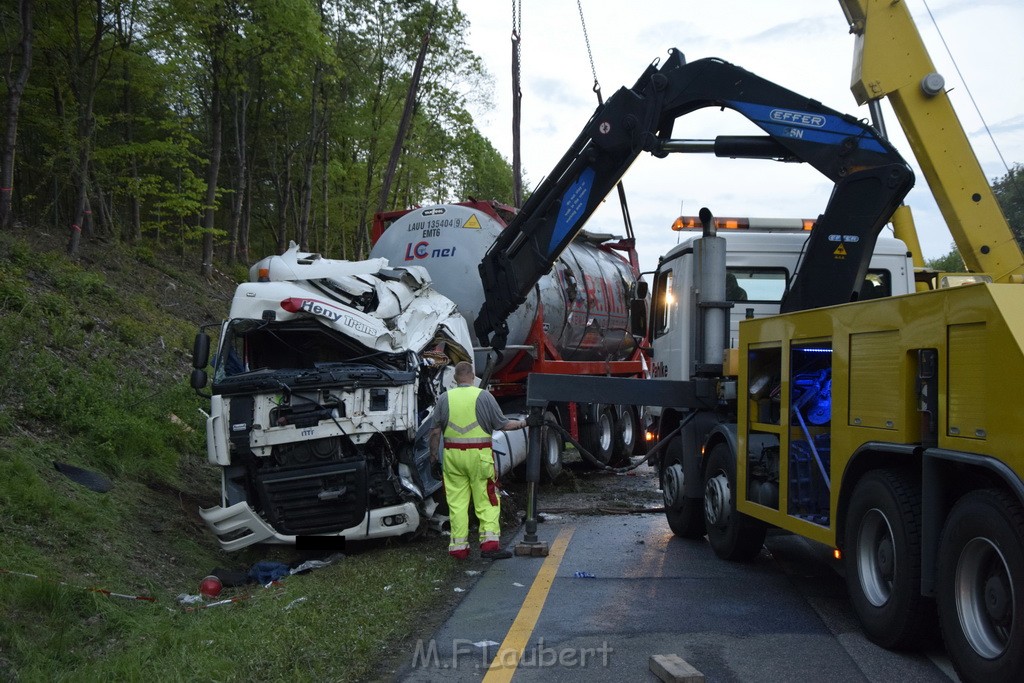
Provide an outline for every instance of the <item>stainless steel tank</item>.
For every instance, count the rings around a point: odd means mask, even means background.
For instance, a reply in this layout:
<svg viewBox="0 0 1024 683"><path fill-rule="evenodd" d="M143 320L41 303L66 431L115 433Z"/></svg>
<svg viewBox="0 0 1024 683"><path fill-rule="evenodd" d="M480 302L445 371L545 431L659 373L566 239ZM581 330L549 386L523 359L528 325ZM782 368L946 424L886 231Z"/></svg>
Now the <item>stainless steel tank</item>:
<svg viewBox="0 0 1024 683"><path fill-rule="evenodd" d="M636 344L629 328L629 294L636 280L628 263L619 255L598 249L598 239L581 233L520 307L508 319L509 334L507 341L509 348L527 343L535 326L541 327L564 360L619 360L627 358L635 349ZM387 258L392 265L422 265L430 272L435 289L454 301L471 327L485 297L477 266L503 227L503 223L484 212L465 206L449 204L415 209L394 221L373 246L370 256ZM478 367L482 367L483 355L477 354ZM474 345L480 342L473 333Z"/></svg>

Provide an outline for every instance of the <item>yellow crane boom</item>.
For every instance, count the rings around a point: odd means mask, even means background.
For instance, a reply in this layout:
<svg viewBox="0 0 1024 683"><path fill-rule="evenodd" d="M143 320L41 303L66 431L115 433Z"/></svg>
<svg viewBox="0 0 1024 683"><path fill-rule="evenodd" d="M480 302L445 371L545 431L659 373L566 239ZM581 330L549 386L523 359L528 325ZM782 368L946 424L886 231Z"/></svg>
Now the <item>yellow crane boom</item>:
<svg viewBox="0 0 1024 683"><path fill-rule="evenodd" d="M945 91L943 79L936 70L904 0L839 0L856 41L851 89L859 104L867 104L887 97L896 115L964 261L970 271L990 274L995 281L1024 282L1024 256L1012 233ZM900 235L897 225L898 236L916 246L916 236Z"/></svg>

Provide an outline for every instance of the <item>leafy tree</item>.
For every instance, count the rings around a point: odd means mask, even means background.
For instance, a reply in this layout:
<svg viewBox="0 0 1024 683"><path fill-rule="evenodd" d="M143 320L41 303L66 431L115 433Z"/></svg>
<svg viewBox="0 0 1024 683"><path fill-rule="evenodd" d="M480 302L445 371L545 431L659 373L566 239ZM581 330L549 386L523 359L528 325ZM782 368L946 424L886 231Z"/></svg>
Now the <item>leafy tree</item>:
<svg viewBox="0 0 1024 683"><path fill-rule="evenodd" d="M1024 166L1017 162L1010 169L1007 174L992 181L992 189L1010 228L1018 243L1024 251ZM951 244L951 251L940 257L927 261L925 266L944 272L964 272L966 268L962 257L955 244Z"/></svg>
<svg viewBox="0 0 1024 683"><path fill-rule="evenodd" d="M19 0L16 21L9 9L0 10L0 16L3 20L4 29L1 37L5 44L5 55L11 56L4 60L9 66L4 76L7 100L3 146L0 150L0 229L7 228L10 224L17 131L21 100L30 74L32 58L33 35L32 26L33 0ZM16 33L9 32L8 27L18 26L20 30ZM14 64L18 64L17 72L11 68Z"/></svg>
<svg viewBox="0 0 1024 683"><path fill-rule="evenodd" d="M216 258L229 262L284 249L290 239L317 251L340 251L341 257L358 258L368 250L368 226L381 196L389 209L469 197L508 201L512 170L476 128L467 108L488 89L480 60L463 46L467 21L454 2L425 0L18 0L24 7L34 3L34 61L21 101L14 172L21 181L12 206L25 223L82 226L70 239L164 240L199 254L201 272L209 273ZM382 193L382 175L395 143L416 57L431 18L430 48L423 63L420 89L408 112L408 133L402 139L391 189ZM9 81L17 75L20 29L13 9L0 9Z"/></svg>
<svg viewBox="0 0 1024 683"><path fill-rule="evenodd" d="M993 180L992 187L994 193L1017 241L1024 249L1024 165L1016 163L1009 170L1006 175Z"/></svg>
<svg viewBox="0 0 1024 683"><path fill-rule="evenodd" d="M926 261L926 267L943 272L965 272L965 266L962 258L955 244L951 244L951 251L940 257Z"/></svg>

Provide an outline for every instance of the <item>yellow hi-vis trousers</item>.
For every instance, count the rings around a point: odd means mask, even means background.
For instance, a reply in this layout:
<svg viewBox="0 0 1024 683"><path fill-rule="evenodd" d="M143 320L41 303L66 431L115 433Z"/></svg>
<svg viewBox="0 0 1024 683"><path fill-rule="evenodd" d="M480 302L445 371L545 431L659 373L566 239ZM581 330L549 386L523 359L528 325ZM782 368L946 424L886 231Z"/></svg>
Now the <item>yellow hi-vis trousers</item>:
<svg viewBox="0 0 1024 683"><path fill-rule="evenodd" d="M495 471L491 449L458 449L445 447L443 463L443 476L446 496L449 508L451 534L449 553L462 560L469 556L469 507L471 500L479 523L480 550L485 551L500 549L500 529L499 525L500 505L495 479Z"/></svg>
<svg viewBox="0 0 1024 683"><path fill-rule="evenodd" d="M474 449L468 450L444 449L444 496L449 504L449 519L452 525L452 540L449 546L449 553L461 559L469 558L469 505L471 500L480 526L480 550L498 550L501 546L501 530L498 519L501 511L495 479L495 462L490 449Z"/></svg>

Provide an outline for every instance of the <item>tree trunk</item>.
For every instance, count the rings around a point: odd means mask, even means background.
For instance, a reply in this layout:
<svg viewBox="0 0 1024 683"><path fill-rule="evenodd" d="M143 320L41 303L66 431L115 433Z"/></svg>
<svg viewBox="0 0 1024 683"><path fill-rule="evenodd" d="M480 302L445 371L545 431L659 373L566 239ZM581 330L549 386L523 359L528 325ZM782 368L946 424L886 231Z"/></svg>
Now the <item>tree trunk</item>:
<svg viewBox="0 0 1024 683"><path fill-rule="evenodd" d="M8 98L6 116L6 133L0 163L0 229L7 229L12 224L12 206L14 161L16 146L18 120L21 98L27 83L31 67L33 38L32 25L33 0L19 0L19 12L21 27L21 64L17 77L12 80L5 75L5 80L8 91Z"/></svg>
<svg viewBox="0 0 1024 683"><path fill-rule="evenodd" d="M77 32L74 54L81 58L72 64L72 88L75 94L78 113L77 141L79 154L77 167L74 174L75 198L73 220L68 243L67 252L73 258L78 256L81 238L83 229L92 230L91 221L86 225L88 205L88 191L92 146L92 138L95 128L93 109L99 78L99 61L101 42L105 28L104 21L103 0L95 0L95 22L92 42L87 52L83 53L77 42L78 36ZM76 66L87 63L88 73L84 76Z"/></svg>
<svg viewBox="0 0 1024 683"><path fill-rule="evenodd" d="M293 152L289 150L284 153L284 168L282 172L277 174L277 188L278 204L277 227L275 233L277 241L277 253L281 254L286 251L288 242L287 235L288 213L292 196L291 189L291 160Z"/></svg>
<svg viewBox="0 0 1024 683"><path fill-rule="evenodd" d="M318 61L315 67L313 82L311 90L310 122L309 135L307 139L306 152L303 163L303 178L299 203L300 209L298 220L298 242L300 247L304 252L309 250L308 239L310 214L311 210L313 189L312 177L315 163L321 124L319 117L317 97L322 66Z"/></svg>
<svg viewBox="0 0 1024 683"><path fill-rule="evenodd" d="M412 120L423 67L429 43L430 33L433 23L433 14L431 21L422 39L421 47L416 60L398 130L381 186L376 211L381 212L387 208L387 201L398 163Z"/></svg>
<svg viewBox="0 0 1024 683"><path fill-rule="evenodd" d="M141 203L137 189L130 195L130 229L129 242L134 243L141 239L142 234L141 225ZM131 163L132 176L136 183L136 189L138 186L138 165L137 158L133 155Z"/></svg>
<svg viewBox="0 0 1024 683"><path fill-rule="evenodd" d="M214 240L213 232L215 224L216 200L217 186L222 148L222 125L221 86L220 79L222 63L219 51L221 48L217 40L211 46L211 80L210 129L211 141L210 156L207 177L207 190L204 204L202 259L200 274L207 278L211 278L213 274ZM224 33L223 24L219 24L217 30L219 35Z"/></svg>
<svg viewBox="0 0 1024 683"><path fill-rule="evenodd" d="M250 263L250 236L252 220L253 184L255 158L247 164L245 185L247 189L245 200L243 204L243 211L242 218L239 228L239 254L243 263ZM251 139L260 140L263 105L265 98L265 94L261 83L257 94L253 119L253 127Z"/></svg>
<svg viewBox="0 0 1024 683"><path fill-rule="evenodd" d="M86 198L86 206L84 220L84 232L91 237L107 237L111 236L113 206L111 202L108 212L107 200L102 188L97 181L94 172L90 180L89 193ZM95 200L96 213L93 210L93 196Z"/></svg>
<svg viewBox="0 0 1024 683"><path fill-rule="evenodd" d="M329 127L327 103L325 101L324 122L324 133L322 137L322 143L321 164L322 168L321 187L322 219L322 237L323 251L328 251L329 224L328 189L328 157L329 147L328 143L329 135L328 133Z"/></svg>
<svg viewBox="0 0 1024 683"><path fill-rule="evenodd" d="M248 91L235 94L235 139L237 171L236 169L235 193L232 205L232 222L229 235L228 264L234 264L238 258L239 250L239 240L243 218L244 208L247 204L247 185L248 173L247 140L246 131L248 106L250 97Z"/></svg>
<svg viewBox="0 0 1024 683"><path fill-rule="evenodd" d="M88 141L80 132L79 137L79 148L78 165L75 171L74 187L75 195L73 214L73 220L67 248L67 252L72 258L78 257L83 229L89 226L84 226L87 206L87 191L89 158L90 154L87 148Z"/></svg>
<svg viewBox="0 0 1024 683"><path fill-rule="evenodd" d="M238 255L240 260L244 263L249 263L250 259L249 250L249 243L252 209L252 198L253 194L251 190L246 192L242 210L242 218L239 228L239 234ZM248 172L247 187L252 188L252 170L250 165Z"/></svg>
<svg viewBox="0 0 1024 683"><path fill-rule="evenodd" d="M132 189L129 195L130 225L127 231L128 242L133 243L141 238L141 203L139 195L140 188L137 156L133 152L129 159L129 167L132 179ZM122 71L124 84L122 104L125 115L124 141L130 148L134 142L134 130L132 109L131 73L126 59Z"/></svg>

